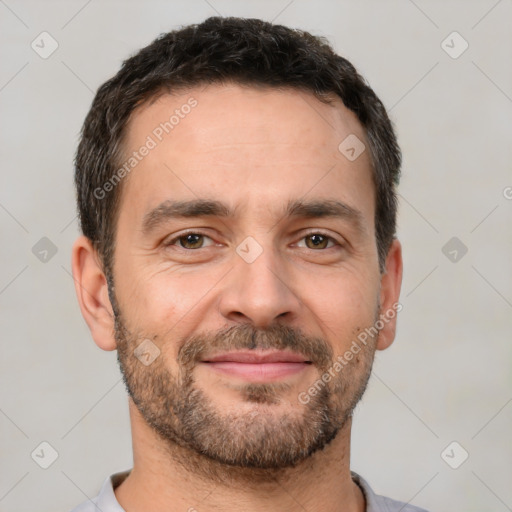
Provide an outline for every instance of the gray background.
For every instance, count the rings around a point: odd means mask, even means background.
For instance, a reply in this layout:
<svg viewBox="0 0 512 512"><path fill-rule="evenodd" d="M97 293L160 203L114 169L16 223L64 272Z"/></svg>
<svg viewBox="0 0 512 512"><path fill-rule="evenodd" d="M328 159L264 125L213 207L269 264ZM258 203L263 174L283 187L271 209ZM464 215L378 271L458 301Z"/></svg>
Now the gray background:
<svg viewBox="0 0 512 512"><path fill-rule="evenodd" d="M259 17L327 36L337 50L355 64L387 106L396 125L405 160L400 191L399 235L404 247L405 266L397 340L389 350L378 353L369 389L356 413L353 431L352 468L370 481L376 491L436 511L512 511L512 365L512 288L511 284L512 152L510 140L512 107L512 4L511 0L451 1L282 1L240 2L221 0L170 2L69 1L65 2L0 0L0 39L1 178L0 199L1 251L0 300L2 345L0 381L0 512L65 511L96 493L108 474L131 467L131 443L126 396L114 354L97 349L79 312L70 271L70 248L77 234L71 167L78 133L97 87L117 71L122 60L159 34L214 14ZM45 30L59 43L56 51L44 60L30 45ZM50 449L38 446L46 440L59 455L47 470L37 464L52 462ZM470 46L456 59L465 42L452 34L456 30ZM58 250L53 256L46 240L46 236ZM452 237L458 237L453 246L442 249ZM465 449L470 457L455 470L463 459ZM444 451L453 440L459 444Z"/></svg>

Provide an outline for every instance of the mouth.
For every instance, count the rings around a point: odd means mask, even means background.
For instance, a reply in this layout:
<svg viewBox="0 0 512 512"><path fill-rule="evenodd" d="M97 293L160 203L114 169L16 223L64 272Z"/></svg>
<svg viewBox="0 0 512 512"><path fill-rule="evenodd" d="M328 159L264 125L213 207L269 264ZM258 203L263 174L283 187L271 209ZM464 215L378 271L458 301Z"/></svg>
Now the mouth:
<svg viewBox="0 0 512 512"><path fill-rule="evenodd" d="M236 352L222 353L204 359L201 363L205 365L212 370L231 377L236 377L253 382L269 382L279 380L299 373L307 369L312 363L303 356L294 352L286 351L238 351Z"/></svg>

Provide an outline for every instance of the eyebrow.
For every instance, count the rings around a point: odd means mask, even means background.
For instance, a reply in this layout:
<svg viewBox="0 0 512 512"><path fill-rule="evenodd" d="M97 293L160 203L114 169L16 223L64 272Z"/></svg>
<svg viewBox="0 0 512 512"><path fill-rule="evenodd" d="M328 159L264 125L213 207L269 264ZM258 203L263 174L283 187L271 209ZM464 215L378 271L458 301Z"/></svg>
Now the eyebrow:
<svg viewBox="0 0 512 512"><path fill-rule="evenodd" d="M204 217L221 217L226 218L235 216L227 205L219 201L203 199L195 199L197 200L179 201L174 201L168 200L163 202L156 207L145 214L142 223L142 230L143 234L148 234L156 228L170 219Z"/></svg>
<svg viewBox="0 0 512 512"><path fill-rule="evenodd" d="M207 217L234 218L235 212L228 205L220 201L205 199L196 199L183 201L166 200L145 214L142 223L142 233L147 236L158 227L172 219ZM324 218L337 218L351 222L359 232L365 233L367 231L363 215L359 210L339 200L327 199L309 200L297 199L288 201L283 218L301 218L305 219Z"/></svg>

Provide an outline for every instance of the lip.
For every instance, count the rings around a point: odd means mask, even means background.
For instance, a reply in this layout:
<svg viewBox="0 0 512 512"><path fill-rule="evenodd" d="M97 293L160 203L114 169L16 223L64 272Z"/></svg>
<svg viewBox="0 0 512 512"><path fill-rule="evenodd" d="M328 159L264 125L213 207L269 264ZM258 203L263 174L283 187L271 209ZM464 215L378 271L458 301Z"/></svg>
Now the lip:
<svg viewBox="0 0 512 512"><path fill-rule="evenodd" d="M300 373L310 366L311 362L299 354L287 351L272 351L266 352L240 351L219 354L204 360L202 364L207 365L210 369L228 376L234 377L253 382L269 382L279 380Z"/></svg>
<svg viewBox="0 0 512 512"><path fill-rule="evenodd" d="M272 350L270 351L235 351L218 354L204 359L203 362L210 362L214 363L221 362L250 363L258 364L267 363L311 363L303 355L289 351L280 351Z"/></svg>

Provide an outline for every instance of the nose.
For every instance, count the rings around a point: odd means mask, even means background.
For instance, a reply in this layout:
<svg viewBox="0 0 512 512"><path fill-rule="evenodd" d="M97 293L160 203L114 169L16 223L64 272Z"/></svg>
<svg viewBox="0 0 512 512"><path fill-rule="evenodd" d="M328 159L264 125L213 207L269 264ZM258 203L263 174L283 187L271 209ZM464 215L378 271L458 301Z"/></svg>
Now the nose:
<svg viewBox="0 0 512 512"><path fill-rule="evenodd" d="M285 268L285 263L269 248L265 248L261 254L250 264L237 254L234 255L234 268L228 275L220 294L220 310L223 317L232 322L250 322L254 327L265 328L273 324L279 319L286 319L289 323L299 317L301 306L301 302L294 289L294 285L290 277L290 271Z"/></svg>

